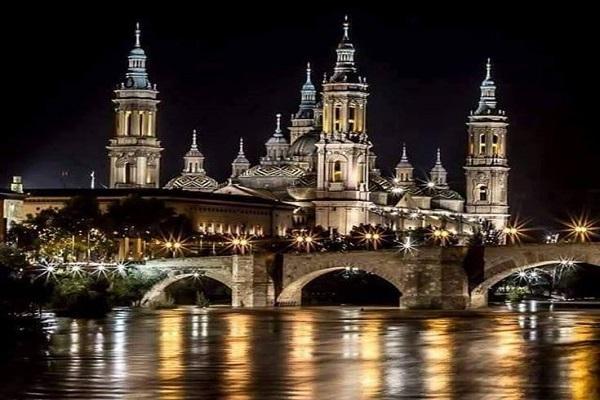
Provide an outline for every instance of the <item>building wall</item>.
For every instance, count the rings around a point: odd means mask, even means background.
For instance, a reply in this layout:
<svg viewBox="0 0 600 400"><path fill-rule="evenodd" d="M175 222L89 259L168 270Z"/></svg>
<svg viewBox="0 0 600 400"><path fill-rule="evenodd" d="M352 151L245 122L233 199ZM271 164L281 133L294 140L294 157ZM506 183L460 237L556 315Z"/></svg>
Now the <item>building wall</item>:
<svg viewBox="0 0 600 400"><path fill-rule="evenodd" d="M233 201L225 201L169 197L163 199L166 206L174 209L176 213L185 215L191 219L194 229L210 233L246 233L254 235L284 235L293 225L293 207L285 205L239 202ZM66 196L46 197L35 197L31 196L25 199L21 212L21 217L25 218L28 214L35 215L45 209L53 208L58 209L64 207L71 198ZM103 212L107 211L111 204L123 200L126 195L121 196L98 197L100 208ZM155 198L161 199L161 196L147 196Z"/></svg>

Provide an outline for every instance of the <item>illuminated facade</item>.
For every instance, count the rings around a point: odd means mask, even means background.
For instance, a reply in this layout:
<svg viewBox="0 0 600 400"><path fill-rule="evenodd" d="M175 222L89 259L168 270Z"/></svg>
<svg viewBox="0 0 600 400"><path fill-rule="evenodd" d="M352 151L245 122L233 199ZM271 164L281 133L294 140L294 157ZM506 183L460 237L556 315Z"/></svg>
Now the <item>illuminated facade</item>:
<svg viewBox="0 0 600 400"><path fill-rule="evenodd" d="M114 92L115 116L115 136L111 138L107 147L110 164L110 177L109 182L110 188L158 188L160 183L160 155L162 148L156 134L156 117L158 100L156 86L150 83L146 69L146 55L141 46L140 38L141 32L137 24L135 34L135 46L130 52L128 58L128 68L125 79Z"/></svg>
<svg viewBox="0 0 600 400"><path fill-rule="evenodd" d="M504 111L498 108L495 93L496 87L491 75L491 63L489 58L486 67L486 76L481 85L481 95L478 108L469 115L468 130L468 151L465 168L466 178L466 209L467 213L478 218L492 221L497 229L505 228L509 215L508 198L508 176L509 172L506 143L508 122Z"/></svg>

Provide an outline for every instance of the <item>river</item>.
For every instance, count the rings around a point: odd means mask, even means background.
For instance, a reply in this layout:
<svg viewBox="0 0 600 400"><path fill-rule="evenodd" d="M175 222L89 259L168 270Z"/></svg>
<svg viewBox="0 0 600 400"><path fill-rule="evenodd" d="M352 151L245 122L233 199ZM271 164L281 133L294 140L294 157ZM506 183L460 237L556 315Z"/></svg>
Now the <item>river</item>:
<svg viewBox="0 0 600 400"><path fill-rule="evenodd" d="M51 335L51 345L46 355L15 360L1 369L4 383L0 389L0 398L37 399L325 399L562 399L587 400L600 398L600 310L513 312L501 308L477 312L422 312L372 308L353 308L243 309L182 307L177 309L152 311L148 310L118 309L102 320L75 320L48 316L47 321Z"/></svg>

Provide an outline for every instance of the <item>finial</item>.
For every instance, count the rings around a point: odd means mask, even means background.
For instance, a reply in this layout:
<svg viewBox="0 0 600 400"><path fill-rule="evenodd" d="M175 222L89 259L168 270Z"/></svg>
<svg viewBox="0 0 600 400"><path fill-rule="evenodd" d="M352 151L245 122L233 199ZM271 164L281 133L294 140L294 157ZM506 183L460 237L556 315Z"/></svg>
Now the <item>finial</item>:
<svg viewBox="0 0 600 400"><path fill-rule="evenodd" d="M197 149L197 133L196 129L193 129L192 142L192 149Z"/></svg>
<svg viewBox="0 0 600 400"><path fill-rule="evenodd" d="M403 144L402 151L401 162L408 162L406 149L406 145L404 141Z"/></svg>
<svg viewBox="0 0 600 400"><path fill-rule="evenodd" d="M278 113L276 115L276 128L275 132L277 133L281 133L281 129L280 125L281 121L281 115L282 114Z"/></svg>
<svg viewBox="0 0 600 400"><path fill-rule="evenodd" d="M489 58L487 58L486 69L486 80L491 80L491 59Z"/></svg>
<svg viewBox="0 0 600 400"><path fill-rule="evenodd" d="M95 171L92 170L90 174L90 187L91 189L95 189Z"/></svg>
<svg viewBox="0 0 600 400"><path fill-rule="evenodd" d="M306 73L306 81L307 83L311 82L311 67L310 62L307 62Z"/></svg>
<svg viewBox="0 0 600 400"><path fill-rule="evenodd" d="M343 26L344 34L343 39L345 40L349 40L349 28L348 15L345 15L344 17L344 21Z"/></svg>
<svg viewBox="0 0 600 400"><path fill-rule="evenodd" d="M437 149L437 154L436 165L441 165L441 152L439 146Z"/></svg>
<svg viewBox="0 0 600 400"><path fill-rule="evenodd" d="M141 33L140 26L139 22L136 22L135 37L135 47L137 48L141 47L140 39Z"/></svg>
<svg viewBox="0 0 600 400"><path fill-rule="evenodd" d="M244 155L244 142L243 137L240 137L239 146L239 151L238 155Z"/></svg>

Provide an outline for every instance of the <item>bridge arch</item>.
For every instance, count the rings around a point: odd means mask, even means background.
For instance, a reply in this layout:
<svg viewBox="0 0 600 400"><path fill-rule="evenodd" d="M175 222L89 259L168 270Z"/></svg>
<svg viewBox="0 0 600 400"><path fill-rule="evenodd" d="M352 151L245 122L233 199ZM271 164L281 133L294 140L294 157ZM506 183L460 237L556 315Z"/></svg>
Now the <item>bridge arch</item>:
<svg viewBox="0 0 600 400"><path fill-rule="evenodd" d="M541 267L554 264L558 264L566 260L593 265L600 266L600 246L591 243L587 244L574 244L540 245L517 247L503 247L487 249L484 263L484 280L471 290L470 297L470 308L484 307L488 305L488 291L494 285L517 271Z"/></svg>
<svg viewBox="0 0 600 400"><path fill-rule="evenodd" d="M161 300L166 300L166 289L174 283L184 279L194 277L197 272L200 276L210 278L223 284L231 290L233 287L231 276L221 272L217 271L206 270L198 269L198 271L191 272L189 271L174 271L166 276L166 277L152 286L142 299L141 304L143 306L149 306Z"/></svg>
<svg viewBox="0 0 600 400"><path fill-rule="evenodd" d="M281 306L298 306L302 305L302 289L309 283L322 276L331 272L342 271L351 265L348 262L341 265L323 267L306 273L296 278L285 286L277 298L277 304ZM366 272L376 275L392 285L400 294L400 298L405 294L404 285L398 273L394 274L376 266L352 263L351 267Z"/></svg>

